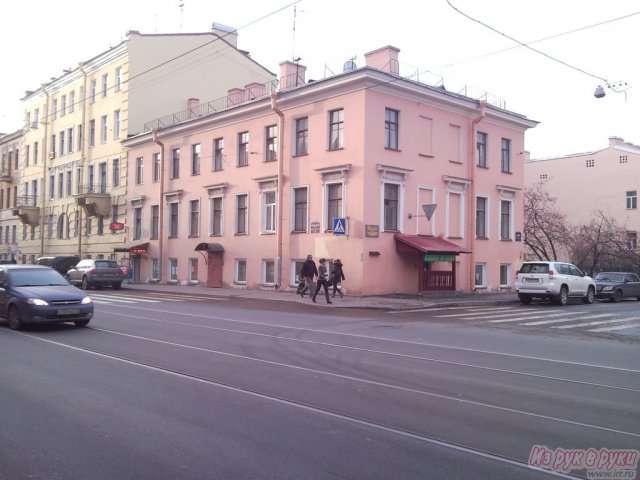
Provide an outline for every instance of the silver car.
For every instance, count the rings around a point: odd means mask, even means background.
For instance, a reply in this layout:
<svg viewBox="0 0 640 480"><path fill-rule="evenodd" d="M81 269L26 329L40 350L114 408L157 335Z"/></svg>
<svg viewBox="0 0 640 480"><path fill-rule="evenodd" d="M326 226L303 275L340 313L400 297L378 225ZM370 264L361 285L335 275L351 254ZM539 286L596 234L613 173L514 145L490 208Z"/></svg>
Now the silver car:
<svg viewBox="0 0 640 480"><path fill-rule="evenodd" d="M85 290L93 287L98 288L105 286L110 286L115 290L120 289L124 276L123 272L117 262L111 260L93 259L83 259L75 267L67 271L66 277L69 282L75 285L79 285Z"/></svg>
<svg viewBox="0 0 640 480"><path fill-rule="evenodd" d="M516 275L516 289L520 301L524 304L530 304L533 298L542 298L551 299L562 305L566 305L570 297L577 297L582 299L584 303L594 303L596 291L596 285L593 279L579 270L576 266L569 263L552 261L531 261L523 264Z"/></svg>

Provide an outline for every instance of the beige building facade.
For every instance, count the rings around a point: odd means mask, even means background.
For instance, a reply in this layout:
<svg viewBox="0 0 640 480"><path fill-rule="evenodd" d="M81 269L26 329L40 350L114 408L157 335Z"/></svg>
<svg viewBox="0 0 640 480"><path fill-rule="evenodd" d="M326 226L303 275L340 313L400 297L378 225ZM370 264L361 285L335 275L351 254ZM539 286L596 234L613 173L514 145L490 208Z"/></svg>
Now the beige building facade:
<svg viewBox="0 0 640 480"><path fill-rule="evenodd" d="M215 26L212 32L189 34L142 34L131 30L122 43L44 83L36 90L27 92L22 100L25 108L26 127L22 142L21 177L16 193L16 204L13 212L24 226L20 240L20 259L29 264L41 255L77 255L82 258L111 258L125 263L127 252L123 247L126 236L127 157L122 152L121 141L145 130L144 122L170 111L183 109L196 99L216 98L233 86L272 81L276 76L252 60L247 53L237 49L237 33Z"/></svg>
<svg viewBox="0 0 640 480"><path fill-rule="evenodd" d="M12 213L17 203L18 184L20 179L20 166L22 139L22 131L19 130L10 134L0 134L0 249L0 260L18 260L18 244L21 225L19 221Z"/></svg>

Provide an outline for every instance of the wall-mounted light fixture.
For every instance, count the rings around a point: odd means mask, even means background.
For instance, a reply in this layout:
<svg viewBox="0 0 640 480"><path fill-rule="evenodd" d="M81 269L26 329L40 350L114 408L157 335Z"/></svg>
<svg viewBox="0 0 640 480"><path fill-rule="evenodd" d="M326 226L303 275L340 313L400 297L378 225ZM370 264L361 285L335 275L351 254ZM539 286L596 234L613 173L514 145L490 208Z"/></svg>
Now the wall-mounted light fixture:
<svg viewBox="0 0 640 480"><path fill-rule="evenodd" d="M604 87L613 91L616 93L624 93L625 97L625 102L627 99L627 95L626 91L629 87L627 83L628 82L620 81L619 82L609 83L605 83L604 86L600 85L595 89L594 94L595 98L602 98L606 96L606 92Z"/></svg>

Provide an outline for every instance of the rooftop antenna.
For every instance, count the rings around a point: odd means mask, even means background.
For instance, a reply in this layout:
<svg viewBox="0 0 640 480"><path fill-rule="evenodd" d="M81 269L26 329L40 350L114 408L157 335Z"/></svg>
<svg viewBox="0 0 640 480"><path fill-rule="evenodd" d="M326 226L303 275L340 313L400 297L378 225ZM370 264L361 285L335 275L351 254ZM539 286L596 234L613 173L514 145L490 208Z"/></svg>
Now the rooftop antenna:
<svg viewBox="0 0 640 480"><path fill-rule="evenodd" d="M183 20L184 8L185 0L179 0L180 16L180 33L183 33Z"/></svg>
<svg viewBox="0 0 640 480"><path fill-rule="evenodd" d="M294 5L293 19L292 40L292 58L294 62L296 58L295 51L295 41L296 27L297 7L298 6Z"/></svg>

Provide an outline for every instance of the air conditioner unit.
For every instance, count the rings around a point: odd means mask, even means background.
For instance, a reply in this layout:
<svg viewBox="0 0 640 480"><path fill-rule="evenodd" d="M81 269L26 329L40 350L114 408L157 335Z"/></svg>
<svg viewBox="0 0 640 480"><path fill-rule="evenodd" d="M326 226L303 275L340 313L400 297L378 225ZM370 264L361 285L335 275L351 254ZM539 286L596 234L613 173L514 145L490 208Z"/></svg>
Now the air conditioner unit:
<svg viewBox="0 0 640 480"><path fill-rule="evenodd" d="M49 155L49 159L55 159L56 155L55 152L50 152Z"/></svg>

